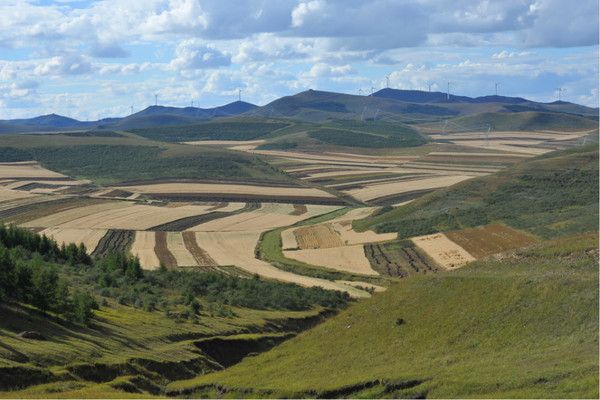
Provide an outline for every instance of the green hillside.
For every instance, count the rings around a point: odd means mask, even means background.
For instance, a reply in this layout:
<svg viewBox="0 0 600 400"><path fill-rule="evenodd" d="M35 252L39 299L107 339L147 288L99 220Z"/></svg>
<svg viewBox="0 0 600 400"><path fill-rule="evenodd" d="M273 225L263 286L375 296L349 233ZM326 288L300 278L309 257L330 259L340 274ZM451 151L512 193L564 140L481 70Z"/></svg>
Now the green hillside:
<svg viewBox="0 0 600 400"><path fill-rule="evenodd" d="M523 229L543 238L550 238L562 235L596 230L598 218L598 149L595 145L570 150L551 153L516 165L499 173L467 181L425 196L409 204L354 223L355 228L362 230L371 229L381 232L398 232L401 238L482 225L497 222L505 223L519 229Z"/></svg>
<svg viewBox="0 0 600 400"><path fill-rule="evenodd" d="M451 119L450 130L457 128L458 130L467 129L481 130L485 129L489 126L493 131L523 131L546 130L559 130L576 131L597 128L598 122L592 119L570 114L554 112L546 112L529 111L525 112L489 112L459 117Z"/></svg>
<svg viewBox="0 0 600 400"><path fill-rule="evenodd" d="M185 381L171 383L167 389L173 394L184 393L191 396L226 397L410 397L444 398L459 397L555 397L598 398L598 312L597 235L591 234L552 241L502 259L477 262L456 271L404 279L383 293L354 305L337 316L266 353L247 359L230 369Z"/></svg>
<svg viewBox="0 0 600 400"><path fill-rule="evenodd" d="M216 180L290 183L292 179L259 159L247 154L212 147L192 146L151 141L131 136L112 136L108 137L88 136L70 136L51 134L51 135L9 136L0 137L0 162L28 160L36 160L49 169L77 178L88 179L100 184L111 184L130 181L177 179Z"/></svg>

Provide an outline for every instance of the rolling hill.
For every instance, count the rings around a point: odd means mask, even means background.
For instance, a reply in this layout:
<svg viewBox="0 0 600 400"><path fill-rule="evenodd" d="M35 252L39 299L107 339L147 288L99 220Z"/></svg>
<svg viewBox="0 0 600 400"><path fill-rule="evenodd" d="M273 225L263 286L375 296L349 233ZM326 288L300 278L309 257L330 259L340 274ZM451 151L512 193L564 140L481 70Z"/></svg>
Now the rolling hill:
<svg viewBox="0 0 600 400"><path fill-rule="evenodd" d="M394 209L380 215L355 222L355 228L362 230L373 229L380 232L399 232L399 237L409 237L499 222L528 231L542 238L551 238L563 235L592 231L597 228L598 212L598 149L596 144L552 153L523 162L496 174L467 181L422 197L405 206Z"/></svg>
<svg viewBox="0 0 600 400"><path fill-rule="evenodd" d="M594 398L598 396L598 246L598 151L594 146L549 154L517 165L503 172L441 190L413 203L362 221L360 226L381 231L399 231L403 237L434 231L484 224L492 221L506 223L536 234L541 242L502 255L477 261L457 270L404 278L385 292L350 307L339 315L275 348L223 371L169 384L167 389L170 394L200 397L338 397L367 398L535 397Z"/></svg>

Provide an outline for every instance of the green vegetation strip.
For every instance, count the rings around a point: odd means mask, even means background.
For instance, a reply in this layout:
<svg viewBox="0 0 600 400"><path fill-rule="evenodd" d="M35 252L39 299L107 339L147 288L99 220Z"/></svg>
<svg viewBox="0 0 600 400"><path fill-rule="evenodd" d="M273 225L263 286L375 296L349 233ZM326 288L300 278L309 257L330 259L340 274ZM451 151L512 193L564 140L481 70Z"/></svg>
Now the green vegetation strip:
<svg viewBox="0 0 600 400"><path fill-rule="evenodd" d="M172 383L167 387L170 393L186 393L193 397L219 389L221 398L243 393L244 398L267 394L271 397L321 397L331 393L348 397L437 398L491 397L514 398L598 398L598 272L597 233L551 241L501 260L480 261L456 271L406 278L383 293L358 303L308 332L290 340L270 351L245 360L230 369L185 381Z"/></svg>

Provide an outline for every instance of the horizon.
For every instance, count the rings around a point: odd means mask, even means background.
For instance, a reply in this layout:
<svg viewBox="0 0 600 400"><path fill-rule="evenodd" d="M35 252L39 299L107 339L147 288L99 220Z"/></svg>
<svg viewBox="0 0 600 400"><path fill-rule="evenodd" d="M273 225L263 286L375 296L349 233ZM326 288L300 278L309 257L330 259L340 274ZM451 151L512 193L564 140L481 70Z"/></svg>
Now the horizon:
<svg viewBox="0 0 600 400"><path fill-rule="evenodd" d="M390 88L426 91L430 83L433 91L447 92L447 82L451 82L450 92L472 97L493 95L498 82L498 95L523 98L546 103L557 100L558 88L562 88L562 100L598 108L598 20L591 21L589 15L598 15L598 2L586 0L573 7L556 0L528 0L494 3L409 1L395 2L390 0L364 1L289 0L274 2L247 0L230 7L213 0L152 0L143 4L113 0L50 1L7 0L0 8L7 21L0 28L0 120L55 113L82 120L93 120L130 114L131 106L137 112L154 103L154 96L158 93L158 103L179 107L194 106L208 108L236 101L240 88L242 100L255 104L266 104L286 94L300 92L310 88L352 94L386 87L388 76Z"/></svg>
<svg viewBox="0 0 600 400"><path fill-rule="evenodd" d="M211 107L187 106L181 106L166 104L151 104L139 110L136 110L132 113L121 116L108 116L94 120L80 120L75 117L54 112L15 119L0 119L0 121L7 121L20 119L27 120L40 117L53 116L63 117L76 120L80 122L96 122L103 119L120 118L125 118L154 107L185 109L192 108L190 109L207 110L222 107L240 102L252 105L258 107L264 107L271 103L257 104L241 100L235 100L230 102ZM278 100L284 97L291 97L305 92L312 91L333 93L353 96L357 94L340 92L334 92L317 89L307 89L302 91L286 95L273 100L274 101ZM439 93L444 94L447 92L439 91L433 91L414 89L381 88L373 93L376 93L385 89L401 91L409 91L427 93ZM475 98L484 97L493 97L495 94L473 97L467 96L457 93L450 93L450 96ZM549 102L538 102L541 104L547 104L558 103L557 99ZM520 96L504 96L498 93L498 97L513 98L517 98ZM570 102L562 99L561 102L581 105L581 104ZM370 97L372 94L368 94L363 97ZM534 101L534 100L523 98L527 101Z"/></svg>

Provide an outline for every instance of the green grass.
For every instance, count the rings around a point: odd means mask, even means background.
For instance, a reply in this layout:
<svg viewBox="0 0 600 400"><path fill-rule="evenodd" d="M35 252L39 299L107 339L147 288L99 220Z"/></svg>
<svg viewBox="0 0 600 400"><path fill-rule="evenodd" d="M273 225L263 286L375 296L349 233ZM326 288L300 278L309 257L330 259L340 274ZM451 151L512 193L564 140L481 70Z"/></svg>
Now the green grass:
<svg viewBox="0 0 600 400"><path fill-rule="evenodd" d="M598 218L598 148L594 145L548 154L516 165L496 174L467 181L425 196L409 204L375 216L354 222L355 229L361 230L374 229L380 232L398 232L401 238L482 225L497 222L501 222L544 238L595 230Z"/></svg>
<svg viewBox="0 0 600 400"><path fill-rule="evenodd" d="M463 128L474 129L487 129L488 125L495 131L523 131L542 130L546 129L553 130L581 130L598 128L597 122L591 119L563 113L557 113L530 111L528 112L508 113L494 112L484 113L454 118L451 121ZM451 123L450 129L454 129Z"/></svg>
<svg viewBox="0 0 600 400"><path fill-rule="evenodd" d="M76 178L89 179L100 184L111 184L130 181L141 181L181 179L244 181L292 183L292 179L257 158L237 152L196 146L174 145L146 145L153 142L137 144L87 144L83 140L77 145L72 146L16 147L12 146L0 147L0 161L38 160L45 167Z"/></svg>
<svg viewBox="0 0 600 400"><path fill-rule="evenodd" d="M252 140L260 138L278 129L285 128L289 124L282 122L271 122L260 120L249 119L240 121L213 121L190 125L136 129L129 130L140 136L150 139L171 142L177 142L201 140Z"/></svg>
<svg viewBox="0 0 600 400"><path fill-rule="evenodd" d="M246 360L230 369L185 381L171 383L168 388L173 394L183 390L201 395L219 388L230 389L232 395L280 397L310 397L353 385L372 382L372 387L357 387L344 394L350 397L410 397L424 395L429 398L480 397L598 398L598 305L597 234L590 234L547 242L535 248L521 251L503 260L480 261L456 271L407 278L372 298L355 304L335 317L266 353ZM394 389L392 383L413 381L421 382L405 389Z"/></svg>

